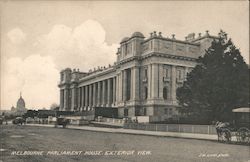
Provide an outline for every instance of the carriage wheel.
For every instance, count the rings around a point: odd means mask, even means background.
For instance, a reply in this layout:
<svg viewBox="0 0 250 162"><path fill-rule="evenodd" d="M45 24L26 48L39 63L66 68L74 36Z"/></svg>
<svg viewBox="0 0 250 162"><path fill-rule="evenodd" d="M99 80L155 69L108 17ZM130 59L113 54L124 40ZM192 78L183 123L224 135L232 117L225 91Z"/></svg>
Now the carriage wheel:
<svg viewBox="0 0 250 162"><path fill-rule="evenodd" d="M239 137L237 138L239 138L239 142L245 143L249 143L250 141L249 142L250 138L249 135L250 137L250 132L248 128L242 127L244 128L240 128L237 132L237 133Z"/></svg>
<svg viewBox="0 0 250 162"><path fill-rule="evenodd" d="M231 142L231 131L228 129L223 129L221 133L222 142Z"/></svg>

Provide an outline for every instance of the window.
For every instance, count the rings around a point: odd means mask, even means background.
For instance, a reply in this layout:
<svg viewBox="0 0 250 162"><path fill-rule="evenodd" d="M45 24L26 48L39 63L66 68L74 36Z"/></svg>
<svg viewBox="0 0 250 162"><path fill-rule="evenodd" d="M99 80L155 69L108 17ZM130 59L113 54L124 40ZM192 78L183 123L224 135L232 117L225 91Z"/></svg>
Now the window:
<svg viewBox="0 0 250 162"><path fill-rule="evenodd" d="M126 107L124 110L124 116L127 117L128 115L128 109Z"/></svg>
<svg viewBox="0 0 250 162"><path fill-rule="evenodd" d="M181 77L181 71L179 70L177 70L177 78L180 79Z"/></svg>
<svg viewBox="0 0 250 162"><path fill-rule="evenodd" d="M165 87L163 89L163 96L164 100L167 100L168 96L168 89L169 88Z"/></svg>
<svg viewBox="0 0 250 162"><path fill-rule="evenodd" d="M62 82L64 79L64 74L62 72L61 76L60 80L61 79Z"/></svg>
<svg viewBox="0 0 250 162"><path fill-rule="evenodd" d="M128 44L125 44L125 55L129 54L128 53Z"/></svg>
<svg viewBox="0 0 250 162"><path fill-rule="evenodd" d="M165 77L168 78L169 78L169 69L166 68L165 71Z"/></svg>
<svg viewBox="0 0 250 162"><path fill-rule="evenodd" d="M169 110L169 115L172 115L173 113L173 109L171 107Z"/></svg>
<svg viewBox="0 0 250 162"><path fill-rule="evenodd" d="M147 113L146 112L146 108L143 108L143 114L145 117Z"/></svg>
<svg viewBox="0 0 250 162"><path fill-rule="evenodd" d="M168 114L168 108L165 108L164 110L164 114Z"/></svg>
<svg viewBox="0 0 250 162"><path fill-rule="evenodd" d="M146 79L148 75L147 74L148 72L146 67L144 70L144 75Z"/></svg>
<svg viewBox="0 0 250 162"><path fill-rule="evenodd" d="M147 99L148 97L148 88L146 86L144 89L144 95L145 93L144 99Z"/></svg>
<svg viewBox="0 0 250 162"><path fill-rule="evenodd" d="M181 70L177 70L177 77L178 79L182 79L182 71Z"/></svg>

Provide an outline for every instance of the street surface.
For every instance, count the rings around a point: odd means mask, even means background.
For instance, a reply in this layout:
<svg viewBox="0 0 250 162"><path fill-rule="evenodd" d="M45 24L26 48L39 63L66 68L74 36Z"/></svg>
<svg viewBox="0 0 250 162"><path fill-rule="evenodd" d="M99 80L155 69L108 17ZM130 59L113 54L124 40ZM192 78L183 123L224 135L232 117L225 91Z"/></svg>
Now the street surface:
<svg viewBox="0 0 250 162"><path fill-rule="evenodd" d="M0 139L0 162L72 162L70 161L92 162L96 161L101 162L135 162L139 161L146 162L214 162L250 162L249 146L219 143L215 141L188 139L165 137L159 137L140 135L135 135L116 133L110 133L89 131L69 129L28 126L18 126L8 124L10 125L0 125Z"/></svg>

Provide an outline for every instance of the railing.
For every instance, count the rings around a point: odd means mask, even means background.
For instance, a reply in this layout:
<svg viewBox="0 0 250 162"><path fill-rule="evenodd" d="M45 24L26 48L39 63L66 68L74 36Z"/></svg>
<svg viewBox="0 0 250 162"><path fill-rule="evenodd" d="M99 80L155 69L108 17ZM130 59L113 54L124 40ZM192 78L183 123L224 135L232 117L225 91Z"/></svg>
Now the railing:
<svg viewBox="0 0 250 162"><path fill-rule="evenodd" d="M212 125L197 125L179 124L157 124L133 123L124 123L124 128L127 129L133 129L151 131L155 131L172 132L176 132L189 133L206 134L216 134L216 131L214 126Z"/></svg>
<svg viewBox="0 0 250 162"><path fill-rule="evenodd" d="M103 122L116 123L123 123L123 119L107 118L103 117L100 118L96 120L99 120L97 121Z"/></svg>

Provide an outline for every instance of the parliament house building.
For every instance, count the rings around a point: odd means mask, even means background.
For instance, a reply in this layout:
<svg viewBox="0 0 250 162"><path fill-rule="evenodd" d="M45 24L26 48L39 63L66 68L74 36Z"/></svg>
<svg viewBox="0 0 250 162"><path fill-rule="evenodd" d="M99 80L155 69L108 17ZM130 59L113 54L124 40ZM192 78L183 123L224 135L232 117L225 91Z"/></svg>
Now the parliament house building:
<svg viewBox="0 0 250 162"><path fill-rule="evenodd" d="M151 121L162 121L179 114L177 110L178 104L176 97L176 89L182 85L186 78L187 74L196 66L198 57L204 55L206 49L210 46L212 41L219 37L211 36L207 31L203 36L200 32L196 37L194 33L189 34L184 40L177 40L173 34L171 38L163 37L161 32L156 32L150 33L149 37L145 38L143 34L139 32L135 32L129 37L123 38L116 53L117 59L115 63L106 67L99 67L87 72L82 72L76 69L66 68L60 72L60 81L59 85L60 91L60 111L93 111L97 108L102 110L111 109L116 110L117 116L119 118L141 116L147 116L151 118Z"/></svg>

